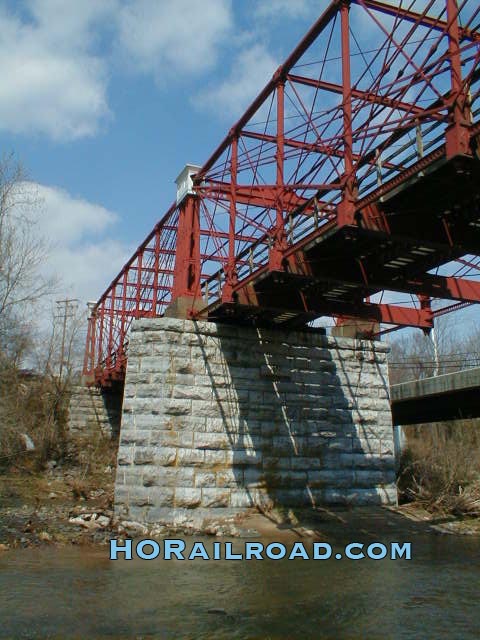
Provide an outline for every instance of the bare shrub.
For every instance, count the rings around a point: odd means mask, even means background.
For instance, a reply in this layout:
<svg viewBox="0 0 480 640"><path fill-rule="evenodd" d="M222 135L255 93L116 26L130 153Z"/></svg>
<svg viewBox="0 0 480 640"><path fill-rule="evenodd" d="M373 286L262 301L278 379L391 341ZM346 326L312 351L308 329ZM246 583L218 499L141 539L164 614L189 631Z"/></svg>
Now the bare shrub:
<svg viewBox="0 0 480 640"><path fill-rule="evenodd" d="M477 427L470 420L454 423L440 423L409 428L407 433L409 446L403 456L398 483L401 497L408 501L414 500L429 511L436 513L448 513L456 515L480 515L480 436Z"/></svg>

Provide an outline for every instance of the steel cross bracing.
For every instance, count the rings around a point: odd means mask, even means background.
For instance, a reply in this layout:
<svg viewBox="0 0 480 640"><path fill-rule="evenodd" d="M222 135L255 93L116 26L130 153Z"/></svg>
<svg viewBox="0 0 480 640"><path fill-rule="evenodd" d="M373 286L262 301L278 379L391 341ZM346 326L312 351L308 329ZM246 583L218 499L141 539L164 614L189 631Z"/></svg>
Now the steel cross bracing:
<svg viewBox="0 0 480 640"><path fill-rule="evenodd" d="M193 187L179 205L173 204L94 306L89 323L84 371L102 385L124 375L128 346L128 331L133 318L161 316L170 304L181 300L190 317L288 327L302 326L321 316L333 316L338 324L366 320L372 334L407 326L431 329L434 317L480 300L480 204L480 68L480 6L477 0L333 0L194 177ZM432 307L432 300L449 301Z"/></svg>

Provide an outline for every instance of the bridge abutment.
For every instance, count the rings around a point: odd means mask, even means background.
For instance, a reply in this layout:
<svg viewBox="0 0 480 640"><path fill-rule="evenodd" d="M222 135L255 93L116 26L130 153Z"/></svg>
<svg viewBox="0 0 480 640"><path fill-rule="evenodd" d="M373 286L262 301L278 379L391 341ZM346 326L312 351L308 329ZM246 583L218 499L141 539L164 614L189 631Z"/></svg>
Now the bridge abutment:
<svg viewBox="0 0 480 640"><path fill-rule="evenodd" d="M323 504L380 504L396 502L395 466L386 356L388 349L383 343L327 336L312 332L265 330L170 318L137 320L132 329L126 378L115 493L115 515L149 523L202 526L210 520L217 521L254 506L313 506Z"/></svg>

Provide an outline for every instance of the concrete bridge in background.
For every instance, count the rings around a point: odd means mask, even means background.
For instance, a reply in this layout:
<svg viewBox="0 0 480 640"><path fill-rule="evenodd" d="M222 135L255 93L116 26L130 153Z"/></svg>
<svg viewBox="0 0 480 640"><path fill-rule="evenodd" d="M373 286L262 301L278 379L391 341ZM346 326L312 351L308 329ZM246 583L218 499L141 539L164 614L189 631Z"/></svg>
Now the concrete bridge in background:
<svg viewBox="0 0 480 640"><path fill-rule="evenodd" d="M480 367L424 379L397 384L390 387L390 391L393 425L399 425L416 424L440 421L473 418L480 418Z"/></svg>

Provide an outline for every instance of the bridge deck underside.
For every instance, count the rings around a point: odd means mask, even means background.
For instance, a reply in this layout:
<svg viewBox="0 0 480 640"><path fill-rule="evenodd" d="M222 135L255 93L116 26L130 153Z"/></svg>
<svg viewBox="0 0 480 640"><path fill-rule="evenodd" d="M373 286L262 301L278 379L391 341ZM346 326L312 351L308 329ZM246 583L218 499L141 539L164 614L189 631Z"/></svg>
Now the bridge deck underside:
<svg viewBox="0 0 480 640"><path fill-rule="evenodd" d="M475 158L456 158L451 161L440 160L426 172L384 195L375 203L389 227L382 230L363 226L361 215L357 217L357 224L340 227L332 225L319 230L290 250L285 271L262 270L237 286L233 303L215 302L201 314L217 320L269 325L298 326L322 316L333 315L364 318L380 322L388 322L388 317L380 315L379 306L366 304L363 300L385 290L405 293L404 298L416 294L447 299L465 299L465 292L458 296L446 284L446 280L432 272L442 265L467 254L478 255L480 246L480 163ZM400 318L392 316L392 324Z"/></svg>

